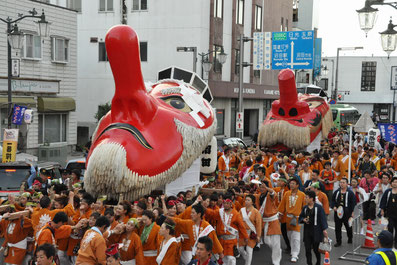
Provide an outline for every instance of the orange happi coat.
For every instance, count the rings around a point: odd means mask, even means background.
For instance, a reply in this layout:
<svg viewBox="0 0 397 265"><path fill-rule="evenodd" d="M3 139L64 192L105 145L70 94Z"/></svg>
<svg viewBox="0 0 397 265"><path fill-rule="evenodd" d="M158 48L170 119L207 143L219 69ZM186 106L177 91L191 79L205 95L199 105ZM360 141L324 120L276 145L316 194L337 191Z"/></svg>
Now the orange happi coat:
<svg viewBox="0 0 397 265"><path fill-rule="evenodd" d="M220 240L219 240L224 249L224 256L233 256L233 249L237 244L237 237L234 239L229 239L225 240L222 236L228 236L233 235L228 231L227 231L222 221L221 214L221 210L212 210L207 207L205 215L208 220L216 220L217 225L216 228L216 233ZM241 216L235 209L231 209L228 215L224 211L224 220L228 219L228 225L234 229L238 230L240 238L247 239L248 235L243 221Z"/></svg>
<svg viewBox="0 0 397 265"><path fill-rule="evenodd" d="M21 217L21 218L13 220L8 220L4 219L0 221L0 230L4 235L4 239L3 248L9 243L14 244L20 243L21 244L23 240L25 240L28 235L32 230L32 224L31 220L25 217ZM8 254L4 260L5 263L12 264L21 264L26 254L26 248L21 248L14 246L10 247L9 245Z"/></svg>
<svg viewBox="0 0 397 265"><path fill-rule="evenodd" d="M74 215L74 210L72 205L71 204L67 204L63 209L57 209L51 210L47 208L38 208L40 207L35 208L31 217L35 238L37 233L45 225L54 218L55 214L62 211L66 213L69 217L70 216Z"/></svg>
<svg viewBox="0 0 397 265"><path fill-rule="evenodd" d="M253 207L250 211L246 210L246 206L245 208L240 209L240 214L243 218L242 210L245 209L247 212L247 216L254 226L256 230L256 233L257 237L261 237L262 231L262 218L258 210ZM252 248L254 248L257 242L256 239L251 239L249 236L248 242L248 246ZM247 223L243 219L245 228L247 230L247 234L250 235L252 231L251 232L250 228ZM242 246L246 245L244 241L244 239L239 239L239 245Z"/></svg>
<svg viewBox="0 0 397 265"><path fill-rule="evenodd" d="M292 192L291 190L286 192L279 206L279 212L282 213L286 220L287 228L288 231L295 231L299 232L300 230L300 225L298 225L298 220L296 226L292 226L290 223L292 218L298 218L305 204L305 194L302 192L298 190L296 194L297 195L292 196Z"/></svg>
<svg viewBox="0 0 397 265"><path fill-rule="evenodd" d="M160 246L161 240L159 234L160 226L159 226L155 223L151 231L150 232L148 237L145 242L142 242L143 251L145 264L154 265L156 264L156 256L145 256L145 251L157 251L159 246Z"/></svg>
<svg viewBox="0 0 397 265"><path fill-rule="evenodd" d="M267 223L268 227L266 235L268 236L273 235L277 235L281 234L281 232L280 223L278 219L272 221L266 222L265 223L266 218L270 218L274 216L278 213L278 195L276 191L274 191L274 194L269 193L269 192L266 194L266 203L263 210L263 215L261 216L263 225L261 226L264 227ZM261 211L261 209L262 205L258 206L259 211ZM260 197L259 195L258 200L258 204L260 203L259 201ZM265 201L264 199L261 204L263 204Z"/></svg>
<svg viewBox="0 0 397 265"><path fill-rule="evenodd" d="M173 242L168 248L166 253L160 264L157 265L179 265L181 254L181 248L180 244L181 243ZM165 243L166 242L162 241L158 249L158 254L160 253L162 248Z"/></svg>
<svg viewBox="0 0 397 265"><path fill-rule="evenodd" d="M210 225L207 221L203 220L201 221L199 229L198 234L197 233L196 227L194 221L190 219L189 220L185 220L178 218L173 218L176 223L176 228L178 228L183 232L181 233L187 234L189 238L190 247L191 248L186 250L191 250L195 244L199 234L208 226ZM223 252L223 249L214 230L207 235L212 239L213 245L213 251L211 251L215 254L219 254Z"/></svg>
<svg viewBox="0 0 397 265"><path fill-rule="evenodd" d="M123 243L123 247L120 249L121 261L127 261L135 259L136 265L145 265L143 255L143 250L141 241L139 236L134 232L132 232L127 239L127 233L123 233L120 238L119 243Z"/></svg>
<svg viewBox="0 0 397 265"><path fill-rule="evenodd" d="M106 265L106 253L105 255L106 247L106 243L103 235L92 229L86 231L82 240L81 241L81 246L78 252L78 255L76 261L76 265L98 265L96 264Z"/></svg>

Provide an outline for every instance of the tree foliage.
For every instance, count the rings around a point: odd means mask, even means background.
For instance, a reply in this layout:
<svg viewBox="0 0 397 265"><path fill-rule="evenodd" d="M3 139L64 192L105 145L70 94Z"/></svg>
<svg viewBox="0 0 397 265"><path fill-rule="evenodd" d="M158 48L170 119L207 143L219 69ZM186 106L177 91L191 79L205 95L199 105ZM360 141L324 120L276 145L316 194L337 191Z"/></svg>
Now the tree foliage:
<svg viewBox="0 0 397 265"><path fill-rule="evenodd" d="M111 110L111 104L110 102L106 102L108 103L98 105L98 110L95 115L94 117L98 120L96 121L98 121Z"/></svg>

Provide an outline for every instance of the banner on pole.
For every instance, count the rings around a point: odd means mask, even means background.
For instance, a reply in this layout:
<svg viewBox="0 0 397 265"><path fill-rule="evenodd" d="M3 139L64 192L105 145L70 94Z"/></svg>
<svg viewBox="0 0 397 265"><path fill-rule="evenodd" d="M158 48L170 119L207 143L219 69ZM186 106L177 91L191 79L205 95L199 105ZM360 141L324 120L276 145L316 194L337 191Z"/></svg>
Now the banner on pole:
<svg viewBox="0 0 397 265"><path fill-rule="evenodd" d="M5 129L4 132L3 143L2 162L4 163L11 162L15 161L17 148L19 130L17 129Z"/></svg>
<svg viewBox="0 0 397 265"><path fill-rule="evenodd" d="M397 124L383 123L378 123L378 127L381 133L382 137L385 141L392 142L393 144L397 144Z"/></svg>

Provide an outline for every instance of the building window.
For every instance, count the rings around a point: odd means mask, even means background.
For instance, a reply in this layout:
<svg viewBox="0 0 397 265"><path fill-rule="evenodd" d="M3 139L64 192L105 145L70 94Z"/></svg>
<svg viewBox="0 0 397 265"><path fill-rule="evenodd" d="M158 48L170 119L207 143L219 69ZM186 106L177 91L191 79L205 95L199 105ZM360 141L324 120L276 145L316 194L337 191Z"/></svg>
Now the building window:
<svg viewBox="0 0 397 265"><path fill-rule="evenodd" d="M266 99L264 100L263 111L263 120L267 119L266 118L268 113L270 112L272 103L275 100L271 99Z"/></svg>
<svg viewBox="0 0 397 265"><path fill-rule="evenodd" d="M223 0L214 0L214 17L218 18L222 18L223 16Z"/></svg>
<svg viewBox="0 0 397 265"><path fill-rule="evenodd" d="M286 20L285 31L288 31L288 23L289 25L288 21L289 22L287 18Z"/></svg>
<svg viewBox="0 0 397 265"><path fill-rule="evenodd" d="M262 7L257 5L255 7L255 29L261 31L262 29Z"/></svg>
<svg viewBox="0 0 397 265"><path fill-rule="evenodd" d="M138 11L145 10L146 12L147 8L147 0L133 0L132 12L133 11Z"/></svg>
<svg viewBox="0 0 397 265"><path fill-rule="evenodd" d="M78 12L81 12L82 10L82 0L67 0L67 8L75 10Z"/></svg>
<svg viewBox="0 0 397 265"><path fill-rule="evenodd" d="M67 142L67 114L39 114L39 120L38 143L41 144L48 143Z"/></svg>
<svg viewBox="0 0 397 265"><path fill-rule="evenodd" d="M255 70L253 71L254 77L260 78L260 70Z"/></svg>
<svg viewBox="0 0 397 265"><path fill-rule="evenodd" d="M113 0L99 0L99 11L104 12L113 12Z"/></svg>
<svg viewBox="0 0 397 265"><path fill-rule="evenodd" d="M217 124L216 135L224 135L224 120L225 110L223 109L216 109L216 114Z"/></svg>
<svg viewBox="0 0 397 265"><path fill-rule="evenodd" d="M107 53L106 51L105 42L99 42L98 44L98 48L99 62L108 61Z"/></svg>
<svg viewBox="0 0 397 265"><path fill-rule="evenodd" d="M148 58L148 43L146 42L140 42L140 54L141 62L147 62Z"/></svg>
<svg viewBox="0 0 397 265"><path fill-rule="evenodd" d="M244 19L244 0L236 0L236 24L239 24L243 25Z"/></svg>
<svg viewBox="0 0 397 265"><path fill-rule="evenodd" d="M24 58L29 59L41 59L42 57L42 52L41 37L37 35L29 34L25 34L23 49L22 53Z"/></svg>
<svg viewBox="0 0 397 265"><path fill-rule="evenodd" d="M361 91L375 91L376 71L376 62L362 62L362 67L361 86Z"/></svg>
<svg viewBox="0 0 397 265"><path fill-rule="evenodd" d="M220 54L222 49L221 46L217 45L213 45L213 49L214 53L213 54L214 68L214 72L222 72L222 65L219 61L219 54Z"/></svg>
<svg viewBox="0 0 397 265"><path fill-rule="evenodd" d="M240 50L236 49L235 50L235 74L238 75L239 73L239 66L240 54Z"/></svg>
<svg viewBox="0 0 397 265"><path fill-rule="evenodd" d="M52 61L57 62L65 63L68 62L69 56L69 48L68 50L69 44L69 40L64 38L58 37L51 37L51 41L52 53L51 55Z"/></svg>
<svg viewBox="0 0 397 265"><path fill-rule="evenodd" d="M280 31L283 31L284 27L283 29L284 23L284 19L282 16L281 19Z"/></svg>

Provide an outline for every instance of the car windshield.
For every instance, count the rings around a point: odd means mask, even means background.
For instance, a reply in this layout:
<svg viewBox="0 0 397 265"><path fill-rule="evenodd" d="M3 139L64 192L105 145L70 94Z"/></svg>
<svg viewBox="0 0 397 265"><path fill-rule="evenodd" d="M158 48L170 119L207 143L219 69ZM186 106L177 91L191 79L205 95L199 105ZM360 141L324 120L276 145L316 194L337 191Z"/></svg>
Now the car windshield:
<svg viewBox="0 0 397 265"><path fill-rule="evenodd" d="M27 179L30 174L30 168L16 168L12 169L0 169L0 190L12 190L19 189L21 185L21 183Z"/></svg>
<svg viewBox="0 0 397 265"><path fill-rule="evenodd" d="M76 169L85 170L85 163L77 162L71 162L73 163L69 163L67 166L67 169L72 170Z"/></svg>

